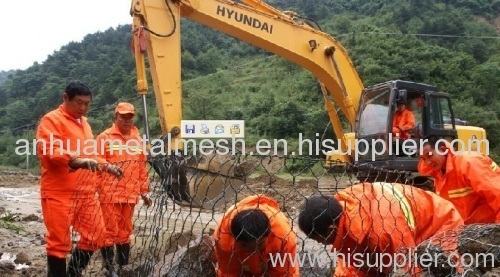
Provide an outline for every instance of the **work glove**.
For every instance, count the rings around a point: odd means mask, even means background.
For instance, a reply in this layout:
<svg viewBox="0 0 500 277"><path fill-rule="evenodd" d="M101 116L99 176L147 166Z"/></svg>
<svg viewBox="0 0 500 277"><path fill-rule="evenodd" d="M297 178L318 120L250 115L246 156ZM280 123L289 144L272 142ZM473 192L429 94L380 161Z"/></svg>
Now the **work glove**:
<svg viewBox="0 0 500 277"><path fill-rule="evenodd" d="M69 162L69 166L72 170L81 169L85 169L90 170L93 172L99 171L100 172L104 171L120 179L123 177L123 170L117 166L115 165L110 164L106 164L100 165L96 160L89 158L75 158Z"/></svg>
<svg viewBox="0 0 500 277"><path fill-rule="evenodd" d="M74 170L79 169L85 169L90 170L93 172L97 171L99 166L98 162L96 160L89 158L74 158L76 159L72 159L69 163L69 167Z"/></svg>
<svg viewBox="0 0 500 277"><path fill-rule="evenodd" d="M100 170L108 173L112 175L113 175L119 179L121 179L122 178L124 173L122 169L119 167L115 165L111 164L104 164Z"/></svg>

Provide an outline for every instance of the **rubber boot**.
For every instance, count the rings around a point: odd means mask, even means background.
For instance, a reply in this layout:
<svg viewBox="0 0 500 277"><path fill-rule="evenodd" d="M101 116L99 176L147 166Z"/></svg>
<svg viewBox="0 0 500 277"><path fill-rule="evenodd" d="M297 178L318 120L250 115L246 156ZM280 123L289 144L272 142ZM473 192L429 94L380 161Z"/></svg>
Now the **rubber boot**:
<svg viewBox="0 0 500 277"><path fill-rule="evenodd" d="M82 250L78 248L75 248L72 253L68 268L67 276L70 277L81 277L84 270L86 268L90 261L93 251Z"/></svg>
<svg viewBox="0 0 500 277"><path fill-rule="evenodd" d="M117 251L117 256L118 272L117 272L119 276L121 276L123 267L128 264L129 257L130 253L130 244L118 244L116 245Z"/></svg>
<svg viewBox="0 0 500 277"><path fill-rule="evenodd" d="M103 260L103 264L106 271L105 273L105 277L118 277L118 276L114 269L114 246L112 245L113 246L108 246L101 248L101 253Z"/></svg>
<svg viewBox="0 0 500 277"><path fill-rule="evenodd" d="M66 277L66 258L60 258L53 256L47 256L47 276L50 277Z"/></svg>

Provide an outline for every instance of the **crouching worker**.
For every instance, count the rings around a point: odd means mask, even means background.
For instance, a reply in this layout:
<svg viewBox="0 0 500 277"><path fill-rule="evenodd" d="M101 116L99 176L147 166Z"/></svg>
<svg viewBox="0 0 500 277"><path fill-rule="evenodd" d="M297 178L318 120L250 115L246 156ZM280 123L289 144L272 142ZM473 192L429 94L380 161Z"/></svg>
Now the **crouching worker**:
<svg viewBox="0 0 500 277"><path fill-rule="evenodd" d="M218 264L217 268L218 276L299 276L298 262L294 263L296 251L296 235L288 219L281 211L276 201L263 195L254 195L246 198L229 208L214 232L215 246L215 253ZM280 255L283 262L272 264L276 255Z"/></svg>
<svg viewBox="0 0 500 277"><path fill-rule="evenodd" d="M333 197L319 196L311 196L306 202L299 216L299 227L308 237L320 243L333 245L332 249L337 255L337 265L334 276L365 276L386 275L390 273L395 254L402 250L409 250L424 241L443 231L454 229L464 223L458 212L451 203L434 194L407 185L384 183L364 183L355 185L337 193Z"/></svg>

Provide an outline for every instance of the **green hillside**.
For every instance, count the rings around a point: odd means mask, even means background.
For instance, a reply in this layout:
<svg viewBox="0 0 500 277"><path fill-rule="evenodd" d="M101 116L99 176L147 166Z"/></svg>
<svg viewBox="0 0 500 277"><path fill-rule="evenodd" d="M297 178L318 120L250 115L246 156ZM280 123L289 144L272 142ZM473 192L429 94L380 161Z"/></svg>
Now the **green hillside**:
<svg viewBox="0 0 500 277"><path fill-rule="evenodd" d="M486 129L490 144L490 153L498 162L500 154L500 40L493 24L500 13L500 0L459 0L455 1L401 0L342 0L338 1L316 0L275 0L267 2L284 10L295 10L305 18L313 19L320 27L340 41L348 51L365 86L394 79L402 79L433 84L441 90L452 95L454 111L459 118ZM247 142L255 142L258 137L297 140L299 132L312 139L318 133L328 138L334 138L324 107L321 91L313 75L288 61L194 22L182 20L184 119L242 119L246 121ZM68 80L80 79L89 83L96 94L88 116L96 135L111 123L115 102L126 100L139 105L139 98L135 90L135 65L130 51L131 27L127 25L86 36L81 43L70 43L57 51L41 64L36 63L26 70L0 73L0 165L25 166L25 158L14 155L15 141L19 138L32 139L38 120L61 103L61 93ZM149 96L150 129L155 138L161 133L156 112L153 94ZM137 125L142 127L142 114L138 115Z"/></svg>

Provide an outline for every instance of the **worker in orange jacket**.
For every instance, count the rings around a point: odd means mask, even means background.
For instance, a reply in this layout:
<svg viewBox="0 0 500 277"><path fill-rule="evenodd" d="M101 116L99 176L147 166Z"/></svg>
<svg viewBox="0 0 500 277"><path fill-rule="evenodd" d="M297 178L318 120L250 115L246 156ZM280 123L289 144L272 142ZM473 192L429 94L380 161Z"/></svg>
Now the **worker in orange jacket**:
<svg viewBox="0 0 500 277"><path fill-rule="evenodd" d="M415 119L414 115L407 107L406 102L399 102L397 109L393 117L393 125L392 132L393 130L393 135L402 139L406 139L410 137L409 131L415 127Z"/></svg>
<svg viewBox="0 0 500 277"><path fill-rule="evenodd" d="M142 148L142 141L139 132L133 123L135 112L135 107L131 103L122 102L115 107L114 124L103 132L97 138L97 144L101 155L107 162L117 164L126 169L123 178L119 180L112 178L102 178L99 187L99 197L107 232L107 238L104 246L101 250L107 276L119 275L122 267L128 264L130 249L131 236L133 231L132 221L134 210L140 195L146 206L150 205L151 201L147 195L149 188L148 172L146 164L146 158ZM116 274L113 263L115 245L117 253L118 272Z"/></svg>
<svg viewBox="0 0 500 277"><path fill-rule="evenodd" d="M102 160L97 159L88 146L94 145L92 130L85 117L92 98L92 93L88 85L80 81L72 81L66 86L63 96L63 104L56 109L46 114L41 120L36 133L37 143L37 154L40 160L42 174L41 179L41 202L44 221L47 231L45 238L48 268L48 276L79 276L89 262L93 252L101 247L104 243L105 228L98 200L95 196L95 177L92 172L98 170L107 172L119 178L123 172L119 167L105 164L99 164ZM80 235L80 239L77 246L72 253L67 272L66 270L66 256L71 249L70 228L71 224Z"/></svg>
<svg viewBox="0 0 500 277"><path fill-rule="evenodd" d="M418 170L421 175L429 175L433 177L435 190L438 195L452 202L460 213L466 224L479 223L500 223L500 168L494 161L485 155L481 154L464 152L460 154L456 154L451 149L449 143L432 136L423 143Z"/></svg>
<svg viewBox="0 0 500 277"><path fill-rule="evenodd" d="M443 199L434 194L411 186L393 183L360 183L339 192L332 197L322 196L312 196L308 199L299 215L299 227L308 237L320 243L333 245L332 249L337 255L337 265L334 276L363 276L386 275L392 269L390 263L395 256L390 256L402 250L409 250L424 241L443 231L454 229L464 223L458 212L449 201ZM372 261L373 257L378 257L378 263Z"/></svg>
<svg viewBox="0 0 500 277"><path fill-rule="evenodd" d="M216 260L218 264L217 268L218 276L230 277L237 276L289 276L299 276L298 263L291 265L296 254L296 235L288 219L281 211L276 201L264 195L253 195L245 198L228 209L214 232ZM289 255L290 259L283 259L284 263L273 266L270 258L274 255Z"/></svg>

